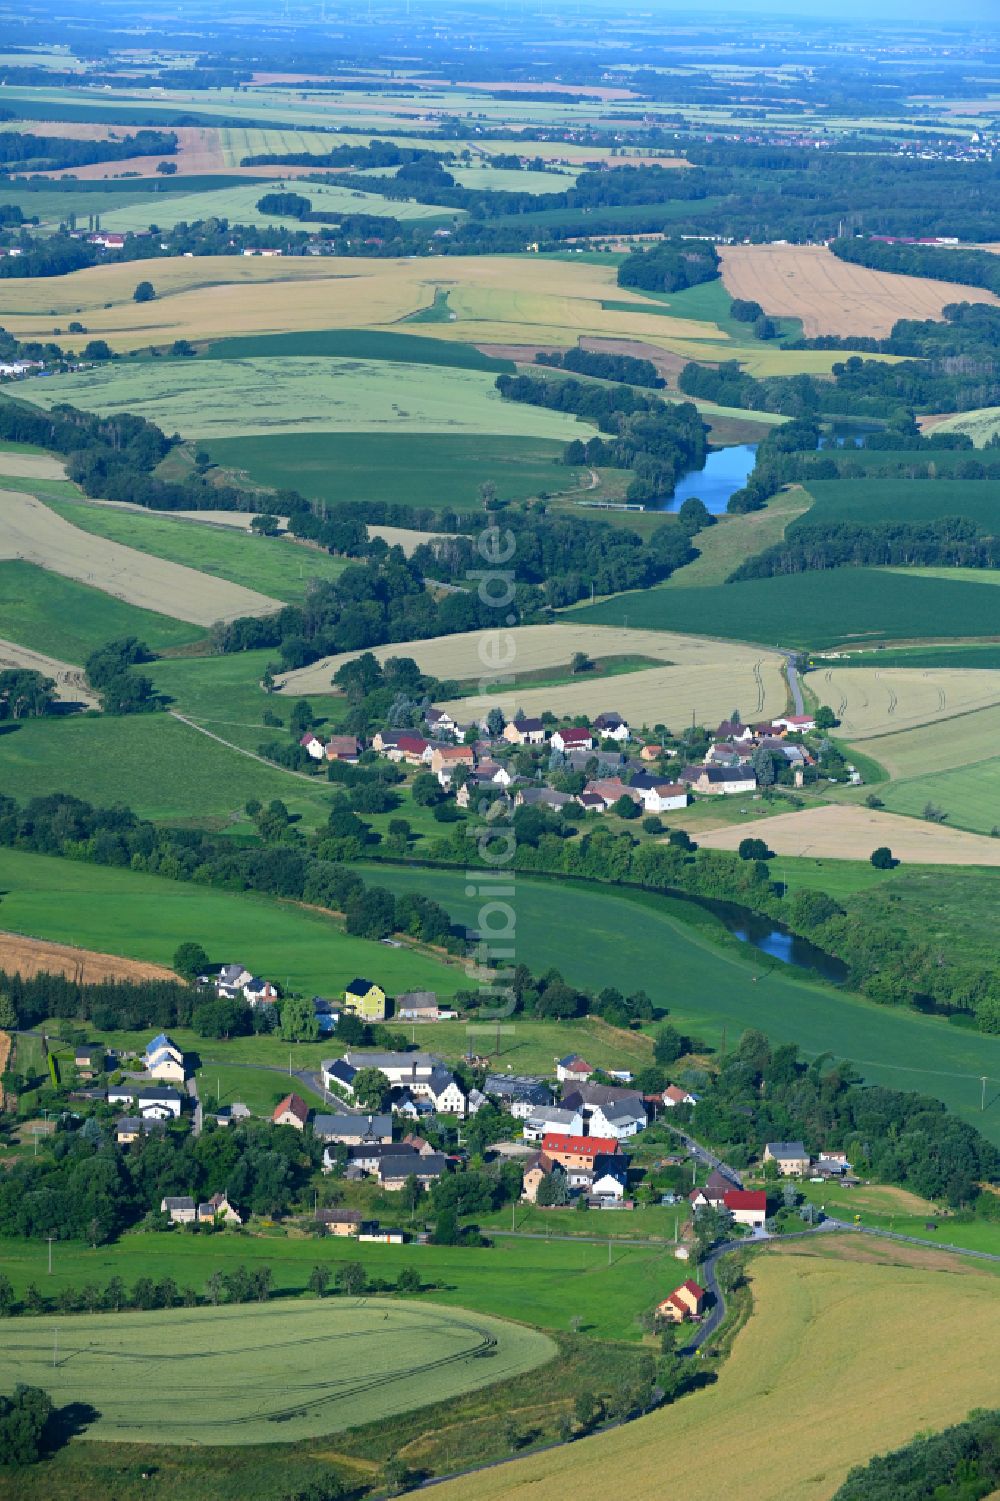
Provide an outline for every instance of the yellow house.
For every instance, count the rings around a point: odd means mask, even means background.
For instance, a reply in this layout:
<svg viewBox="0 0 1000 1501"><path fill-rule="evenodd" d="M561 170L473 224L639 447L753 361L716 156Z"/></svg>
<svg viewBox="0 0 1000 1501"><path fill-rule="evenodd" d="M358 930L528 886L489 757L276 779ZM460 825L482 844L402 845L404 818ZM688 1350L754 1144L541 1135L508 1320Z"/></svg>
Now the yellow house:
<svg viewBox="0 0 1000 1501"><path fill-rule="evenodd" d="M367 979L359 977L354 979L345 989L344 998L344 1006L347 1011L366 1021L383 1021L386 1016L386 993L380 986Z"/></svg>

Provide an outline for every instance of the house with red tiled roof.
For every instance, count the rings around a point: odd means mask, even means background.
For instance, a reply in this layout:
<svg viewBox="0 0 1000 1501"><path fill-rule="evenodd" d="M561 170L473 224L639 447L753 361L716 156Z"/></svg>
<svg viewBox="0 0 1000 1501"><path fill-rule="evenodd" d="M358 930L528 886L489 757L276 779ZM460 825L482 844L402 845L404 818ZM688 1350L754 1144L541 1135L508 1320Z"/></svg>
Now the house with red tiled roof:
<svg viewBox="0 0 1000 1501"><path fill-rule="evenodd" d="M656 1306L656 1317L678 1324L688 1318L699 1318L704 1310L705 1290L692 1279L687 1279L676 1290Z"/></svg>
<svg viewBox="0 0 1000 1501"><path fill-rule="evenodd" d="M308 1121L309 1108L304 1100L294 1092L287 1094L278 1104L272 1115L272 1122L277 1125L290 1125L301 1132Z"/></svg>
<svg viewBox="0 0 1000 1501"><path fill-rule="evenodd" d="M546 1157L567 1169L578 1169L593 1170L595 1158L602 1156L613 1156L619 1151L618 1139L592 1136L574 1136L557 1133L546 1133L542 1139L541 1150Z"/></svg>
<svg viewBox="0 0 1000 1501"><path fill-rule="evenodd" d="M722 1202L723 1206L732 1216L734 1223L748 1226L754 1229L763 1229L767 1215L766 1192L734 1189L724 1193Z"/></svg>
<svg viewBox="0 0 1000 1501"><path fill-rule="evenodd" d="M567 752L573 750L593 750L594 742L591 732L587 728L569 727L556 730L552 736L550 742L553 747L561 752Z"/></svg>
<svg viewBox="0 0 1000 1501"><path fill-rule="evenodd" d="M556 1073L558 1082L568 1082L576 1084L586 1082L590 1078L594 1071L593 1067L579 1055L573 1054L558 1060L556 1066Z"/></svg>

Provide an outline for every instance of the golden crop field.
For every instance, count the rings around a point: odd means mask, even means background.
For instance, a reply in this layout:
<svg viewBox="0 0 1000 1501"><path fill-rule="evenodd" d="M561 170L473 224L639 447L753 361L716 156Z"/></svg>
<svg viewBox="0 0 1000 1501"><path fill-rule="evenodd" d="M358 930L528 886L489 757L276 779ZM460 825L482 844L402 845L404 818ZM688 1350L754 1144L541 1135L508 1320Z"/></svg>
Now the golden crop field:
<svg viewBox="0 0 1000 1501"><path fill-rule="evenodd" d="M135 304L136 267L127 263L90 268L64 277L0 283L0 323L21 337L52 338L68 317L84 314L87 333L60 337L70 347L82 348L90 337L100 336L122 351L184 338L202 340L244 333L390 326L397 332L478 342L573 345L580 335L647 338L657 344L679 339L684 350L697 350L699 340L726 341L716 324L649 313L644 299L616 286L614 266L563 263L524 257L454 257L445 261L314 258L306 256L269 259L245 257L169 259L149 268L157 299ZM399 321L432 303L438 289L447 291L454 321L406 324ZM603 301L630 303L629 309L607 310Z"/></svg>
<svg viewBox="0 0 1000 1501"><path fill-rule="evenodd" d="M853 804L834 803L756 821L753 831L779 855L825 859L867 859L875 848L886 845L902 863L1000 867L1000 840ZM736 851L745 830L737 825L698 836L704 847Z"/></svg>
<svg viewBox="0 0 1000 1501"><path fill-rule="evenodd" d="M62 461L48 454L34 454L0 450L0 477L61 480L65 478L65 469Z"/></svg>
<svg viewBox="0 0 1000 1501"><path fill-rule="evenodd" d="M807 337L828 334L887 336L897 319L938 319L947 303L981 301L1000 306L1000 299L990 292L953 283L879 271L840 261L825 247L775 244L720 247L725 287L734 297L755 300L772 316L800 318Z"/></svg>
<svg viewBox="0 0 1000 1501"><path fill-rule="evenodd" d="M399 546L408 558L421 545L446 535L407 528L391 526L368 525L368 539L381 538L391 547Z"/></svg>
<svg viewBox="0 0 1000 1501"><path fill-rule="evenodd" d="M625 1495L632 1501L718 1501L721 1495L752 1501L829 1501L851 1467L909 1440L918 1430L938 1430L965 1417L971 1407L995 1405L1000 1387L994 1352L1000 1335L1000 1285L993 1274L948 1257L840 1238L772 1248L753 1261L751 1273L755 1310L716 1382L664 1409L613 1431L437 1486L441 1501L564 1501L579 1493Z"/></svg>
<svg viewBox="0 0 1000 1501"><path fill-rule="evenodd" d="M86 584L129 603L177 619L204 626L245 615L272 613L282 608L283 603L258 592L96 536L77 528L32 496L10 491L0 491L0 561L21 560Z"/></svg>
<svg viewBox="0 0 1000 1501"><path fill-rule="evenodd" d="M947 669L826 667L810 674L809 685L820 701L829 706L840 721L840 733L849 740L861 740L945 720L1000 703L1000 671L985 669ZM960 733L954 729L945 732L960 740Z"/></svg>
<svg viewBox="0 0 1000 1501"><path fill-rule="evenodd" d="M908 778L949 771L957 767L974 765L995 757L1000 743L1000 704L950 720L941 720L900 732L864 738L861 749L886 769L892 778Z"/></svg>
<svg viewBox="0 0 1000 1501"><path fill-rule="evenodd" d="M747 716L780 713L788 702L780 654L741 645L655 631L562 624L525 626L499 632L495 640L489 633L475 631L432 640L400 643L374 649L378 659L402 655L414 658L421 670L443 679L466 680L489 676L479 651L514 658L507 670L514 674L515 684L487 697L456 700L448 706L459 718L470 719L498 703L509 718L519 706L530 716L548 709L561 716L616 710L636 725L662 722L674 727L691 721L692 713L699 722L717 722L737 706ZM580 650L596 656L645 656L666 664L589 682L585 674L572 684L553 688L517 687L516 675L552 668L553 676L568 673L571 657ZM332 673L358 653L348 653L319 661L284 677L280 692L297 696L329 692Z"/></svg>
<svg viewBox="0 0 1000 1501"><path fill-rule="evenodd" d="M536 687L507 689L485 696L446 701L442 706L461 719L472 719L484 714L497 703L509 718L518 708L531 718L548 711L562 718L582 713L591 717L612 710L620 713L634 726L665 724L675 731L692 722L715 725L737 707L745 717L772 717L786 709L787 693L780 658L744 648L728 655L730 659L706 665L673 665L640 670L605 679L588 680L584 674L577 683L548 688Z"/></svg>

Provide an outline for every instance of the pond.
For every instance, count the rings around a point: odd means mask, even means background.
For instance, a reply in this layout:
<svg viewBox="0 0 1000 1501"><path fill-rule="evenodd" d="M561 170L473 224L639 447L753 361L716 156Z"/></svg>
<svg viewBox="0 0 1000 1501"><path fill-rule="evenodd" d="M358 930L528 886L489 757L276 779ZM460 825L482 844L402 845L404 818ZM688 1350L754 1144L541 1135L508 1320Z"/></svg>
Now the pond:
<svg viewBox="0 0 1000 1501"><path fill-rule="evenodd" d="M730 495L744 487L756 461L757 444L741 444L718 449L709 453L703 468L687 472L677 481L673 497L654 509L672 513L677 512L686 499L695 497L701 500L712 515L725 514Z"/></svg>
<svg viewBox="0 0 1000 1501"><path fill-rule="evenodd" d="M770 919L734 904L719 902L705 902L731 934L783 963L811 970L827 981L836 984L843 984L847 976L846 964L808 941L792 933Z"/></svg>

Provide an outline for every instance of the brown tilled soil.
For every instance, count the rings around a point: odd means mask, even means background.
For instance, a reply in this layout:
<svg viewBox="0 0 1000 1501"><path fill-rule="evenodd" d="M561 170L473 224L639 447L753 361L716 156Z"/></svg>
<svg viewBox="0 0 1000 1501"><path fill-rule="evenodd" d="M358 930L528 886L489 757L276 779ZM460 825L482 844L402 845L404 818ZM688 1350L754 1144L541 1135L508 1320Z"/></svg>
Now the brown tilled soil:
<svg viewBox="0 0 1000 1501"><path fill-rule="evenodd" d="M580 345L585 351L624 355L651 361L668 384L676 386L676 378L681 369L688 363L687 359L653 345L637 340L606 338L593 336L581 338Z"/></svg>
<svg viewBox="0 0 1000 1501"><path fill-rule="evenodd" d="M60 974L83 983L97 983L104 980L137 981L151 979L174 980L178 977L165 966L144 962L0 931L0 969L9 974L20 973L25 979L41 973Z"/></svg>

